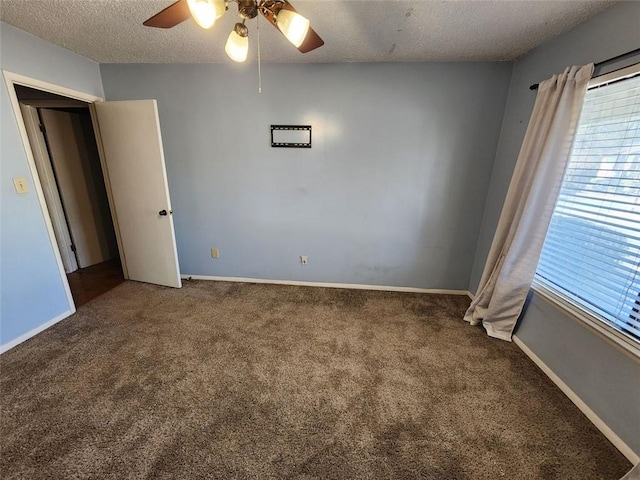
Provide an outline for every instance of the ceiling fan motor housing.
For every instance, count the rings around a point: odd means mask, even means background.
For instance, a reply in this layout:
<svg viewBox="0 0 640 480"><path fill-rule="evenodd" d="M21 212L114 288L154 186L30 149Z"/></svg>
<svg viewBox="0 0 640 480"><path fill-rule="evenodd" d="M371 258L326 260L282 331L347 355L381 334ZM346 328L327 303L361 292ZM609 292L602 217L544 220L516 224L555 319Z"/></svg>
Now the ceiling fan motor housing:
<svg viewBox="0 0 640 480"><path fill-rule="evenodd" d="M255 0L238 0L238 11L240 16L245 19L252 19L256 17L258 13L258 2Z"/></svg>

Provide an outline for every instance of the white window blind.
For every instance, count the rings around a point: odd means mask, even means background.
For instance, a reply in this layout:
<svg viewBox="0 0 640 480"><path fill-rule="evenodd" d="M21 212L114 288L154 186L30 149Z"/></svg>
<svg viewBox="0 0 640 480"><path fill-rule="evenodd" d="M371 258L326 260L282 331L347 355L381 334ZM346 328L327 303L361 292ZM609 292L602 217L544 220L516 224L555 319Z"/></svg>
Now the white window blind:
<svg viewBox="0 0 640 480"><path fill-rule="evenodd" d="M613 327L635 342L640 342L640 75L591 89L587 92L571 156L553 215L537 270L537 280L557 291L572 302L594 313L597 318Z"/></svg>

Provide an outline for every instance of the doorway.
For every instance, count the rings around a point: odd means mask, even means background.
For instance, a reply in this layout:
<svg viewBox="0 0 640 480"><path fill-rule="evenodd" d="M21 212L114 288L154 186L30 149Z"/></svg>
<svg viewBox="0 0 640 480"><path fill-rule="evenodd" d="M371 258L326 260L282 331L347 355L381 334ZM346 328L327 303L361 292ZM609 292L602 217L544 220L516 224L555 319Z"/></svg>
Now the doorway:
<svg viewBox="0 0 640 480"><path fill-rule="evenodd" d="M76 306L62 256L69 248L60 247L53 226L54 221L65 223L64 214L49 209L45 196L46 182L42 183L36 164L37 145L32 145L27 130L36 132L31 138L39 138L40 123L38 115L23 115L23 110L29 107L37 108L65 110L88 107L100 161L124 279L177 288L182 286L177 250L172 209L168 186L157 101L152 99L106 102L100 97L12 72L3 70L7 91L25 153L33 189L42 213L45 226L69 309L42 325L49 326L75 313ZM28 87L44 98L36 98L22 109L17 95L16 86ZM23 177L14 177L16 194L31 194ZM47 147L43 144L41 158L48 158Z"/></svg>
<svg viewBox="0 0 640 480"><path fill-rule="evenodd" d="M90 111L89 103L21 85L14 85L43 192L61 259L76 308L81 306L123 282L124 276L111 212Z"/></svg>

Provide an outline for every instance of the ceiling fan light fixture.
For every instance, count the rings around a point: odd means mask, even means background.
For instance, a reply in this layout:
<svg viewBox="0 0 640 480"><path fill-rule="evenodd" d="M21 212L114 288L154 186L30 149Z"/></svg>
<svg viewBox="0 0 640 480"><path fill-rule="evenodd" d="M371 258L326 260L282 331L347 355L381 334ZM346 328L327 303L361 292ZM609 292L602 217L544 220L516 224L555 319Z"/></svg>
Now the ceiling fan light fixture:
<svg viewBox="0 0 640 480"><path fill-rule="evenodd" d="M205 29L209 29L214 25L215 21L225 13L226 9L225 0L187 0L188 7L191 14L194 19L199 26Z"/></svg>
<svg viewBox="0 0 640 480"><path fill-rule="evenodd" d="M276 19L276 23L278 27L288 40L297 47L300 47L306 38L309 28L310 23L308 19L297 13L283 8L277 14Z"/></svg>
<svg viewBox="0 0 640 480"><path fill-rule="evenodd" d="M248 28L242 23L236 23L234 30L230 33L225 46L225 51L231 59L237 62L243 62L246 60L248 53Z"/></svg>

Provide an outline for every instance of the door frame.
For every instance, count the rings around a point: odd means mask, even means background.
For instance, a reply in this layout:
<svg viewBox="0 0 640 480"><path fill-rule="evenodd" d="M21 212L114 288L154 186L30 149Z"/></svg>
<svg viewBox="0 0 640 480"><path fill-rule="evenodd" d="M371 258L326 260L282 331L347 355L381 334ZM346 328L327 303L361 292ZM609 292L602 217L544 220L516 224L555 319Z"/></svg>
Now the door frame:
<svg viewBox="0 0 640 480"><path fill-rule="evenodd" d="M36 164L17 96L15 85L20 85L62 96L82 101L87 103L91 114L92 122L100 159L106 191L116 237L124 278L128 279L126 260L123 253L121 237L113 201L111 188L100 133L95 115L94 103L104 101L103 98L29 77L2 69L8 92L10 102L17 124L36 194L41 210L62 283L68 300L70 314L75 313L76 308L55 236L50 213L46 203L41 182L37 171Z"/></svg>

